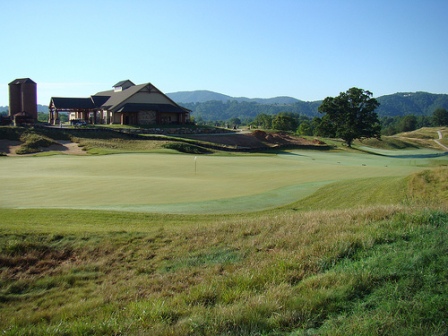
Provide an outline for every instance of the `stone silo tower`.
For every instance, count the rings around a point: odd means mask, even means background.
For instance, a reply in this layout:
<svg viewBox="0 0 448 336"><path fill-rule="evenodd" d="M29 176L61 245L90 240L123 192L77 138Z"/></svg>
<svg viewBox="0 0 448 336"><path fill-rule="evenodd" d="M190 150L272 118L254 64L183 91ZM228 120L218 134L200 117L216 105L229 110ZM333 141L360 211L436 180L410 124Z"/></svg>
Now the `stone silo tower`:
<svg viewBox="0 0 448 336"><path fill-rule="evenodd" d="M12 119L17 113L24 113L29 118L37 122L37 87L36 83L29 78L23 78L19 79L16 79L9 84L9 115Z"/></svg>

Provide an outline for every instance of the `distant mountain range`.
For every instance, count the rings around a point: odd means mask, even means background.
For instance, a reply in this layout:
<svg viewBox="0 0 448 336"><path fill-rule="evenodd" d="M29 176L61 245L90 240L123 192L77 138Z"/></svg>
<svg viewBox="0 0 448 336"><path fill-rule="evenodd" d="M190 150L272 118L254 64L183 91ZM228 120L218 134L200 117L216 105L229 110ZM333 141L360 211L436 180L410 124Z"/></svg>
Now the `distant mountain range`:
<svg viewBox="0 0 448 336"><path fill-rule="evenodd" d="M322 115L317 110L323 100L307 102L291 97L277 97L265 99L259 98L232 97L227 95L205 90L199 90L197 91L186 91L170 93L167 94L171 99L183 106L192 110L192 114L195 118L199 117L204 120L227 120L236 117L242 119L252 118L261 113L272 114L276 114L280 112L289 112L302 114L311 117ZM448 109L448 94L435 94L424 92L402 92L393 94L376 97L380 104L379 108L376 111L380 117L385 116L424 115L428 116L432 114L434 110L440 107Z"/></svg>
<svg viewBox="0 0 448 336"><path fill-rule="evenodd" d="M168 93L167 96L177 103L191 110L194 118L209 121L215 121L220 120L225 121L236 117L242 119L250 119L256 117L259 113L272 114L276 114L282 112L289 112L296 113L312 117L322 115L317 111L322 101L307 102L291 97L257 98L233 97L212 91L202 90L196 91L187 91ZM381 96L376 98L380 104L379 108L376 111L380 117L387 116L421 115L428 116L432 114L436 108L443 108L448 109L448 94L435 94L424 92L404 92ZM38 105L38 112L48 112L48 106L44 105ZM7 111L7 106L0 106L0 112Z"/></svg>
<svg viewBox="0 0 448 336"><path fill-rule="evenodd" d="M233 97L219 93L211 91L203 90L198 90L196 91L183 91L171 93L167 93L166 95L179 104L184 103L202 103L210 101L220 101L225 102L229 101L246 102L254 102L260 104L264 104L268 105L275 104L291 104L301 101L295 98L285 96L270 98L255 98L237 97Z"/></svg>

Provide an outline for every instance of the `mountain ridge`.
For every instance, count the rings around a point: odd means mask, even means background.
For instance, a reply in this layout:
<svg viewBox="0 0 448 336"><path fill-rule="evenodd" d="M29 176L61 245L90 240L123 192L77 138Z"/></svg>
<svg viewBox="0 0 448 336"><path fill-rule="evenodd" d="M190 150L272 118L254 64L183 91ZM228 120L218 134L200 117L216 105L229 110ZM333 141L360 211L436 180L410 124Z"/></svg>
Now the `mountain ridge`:
<svg viewBox="0 0 448 336"><path fill-rule="evenodd" d="M209 101L220 101L224 102L229 101L236 101L240 102L244 101L249 102L254 102L262 104L291 104L302 100L287 96L281 96L269 98L256 98L238 97L234 97L216 92L207 90L195 90L193 91L182 91L167 93L166 94L168 97L177 103L203 103Z"/></svg>
<svg viewBox="0 0 448 336"><path fill-rule="evenodd" d="M283 96L271 98L257 98L233 97L212 91L204 90L198 90L194 91L183 91L165 94L177 103L191 110L193 118L208 121L228 120L232 118L249 119L254 118L259 114L266 114L273 115L282 112L289 112L304 115L310 117L320 116L318 108L323 100L313 101L304 101L291 97ZM380 105L376 111L380 117L387 116L393 117L398 116L413 115L420 116L429 116L438 108L443 108L448 109L448 94L435 94L422 91L415 92L399 92L392 94L376 97ZM48 106L38 104L38 111L48 113ZM0 106L0 112L5 112L9 108L6 106Z"/></svg>
<svg viewBox="0 0 448 336"><path fill-rule="evenodd" d="M183 91L179 93L169 93L166 95L179 104L191 110L193 117L207 121L226 120L233 118L247 119L254 118L261 113L273 115L282 112L288 112L300 114L310 117L320 116L318 108L323 100L311 101L303 101L292 97L256 98L233 97L211 91L200 90L196 91ZM393 117L395 116L414 115L429 116L438 108L443 108L448 109L448 94L435 94L422 91L415 92L399 92L392 94L376 97L380 105L376 111L380 117L387 116ZM204 98L205 91L207 99Z"/></svg>

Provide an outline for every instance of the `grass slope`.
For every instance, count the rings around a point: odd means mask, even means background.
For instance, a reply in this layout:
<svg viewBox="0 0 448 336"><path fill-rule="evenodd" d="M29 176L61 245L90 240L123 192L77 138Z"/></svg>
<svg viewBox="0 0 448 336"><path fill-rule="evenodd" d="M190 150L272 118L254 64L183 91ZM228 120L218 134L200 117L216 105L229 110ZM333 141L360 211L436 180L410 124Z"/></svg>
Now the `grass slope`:
<svg viewBox="0 0 448 336"><path fill-rule="evenodd" d="M414 198L411 191L408 200L400 205L358 207L349 209L298 211L286 209L257 214L217 216L198 216L63 210L1 210L0 243L1 278L0 285L0 329L4 335L102 335L106 334L197 335L337 335L344 334L445 335L448 315L447 224L446 198L429 206L422 195ZM447 168L432 172L425 172L408 179L410 191L430 178L428 189L443 193L447 186L436 183L448 175ZM371 193L365 189L361 197Z"/></svg>

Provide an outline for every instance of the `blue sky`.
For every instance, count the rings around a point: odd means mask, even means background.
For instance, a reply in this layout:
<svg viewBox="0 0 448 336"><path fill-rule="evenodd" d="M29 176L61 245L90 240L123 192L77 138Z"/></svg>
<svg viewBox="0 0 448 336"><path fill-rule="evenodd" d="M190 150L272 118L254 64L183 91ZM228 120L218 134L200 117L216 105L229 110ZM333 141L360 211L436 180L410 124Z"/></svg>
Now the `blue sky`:
<svg viewBox="0 0 448 336"><path fill-rule="evenodd" d="M163 0L107 0L54 0L28 0L16 1L0 0L1 36L0 106L8 105L8 83L17 78L29 77L38 84L38 103L47 105L51 96L83 97L108 89L120 80L129 79L137 84L150 82L164 92L210 90L237 97L264 98L279 96L291 96L308 102L336 95L354 86L372 91L375 97L398 92L425 91L435 93L448 93L448 0L373 0L369 1L349 0Z"/></svg>

